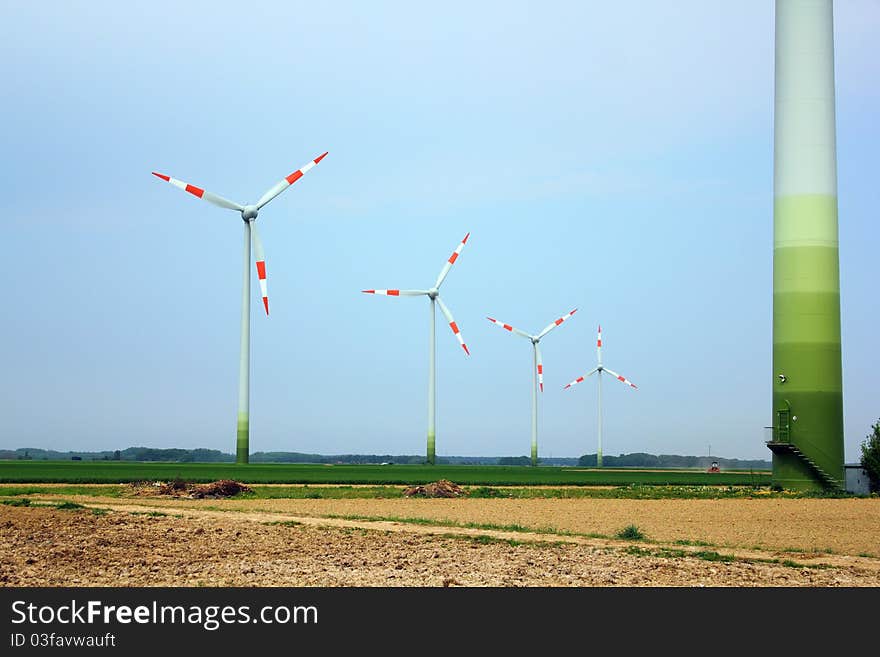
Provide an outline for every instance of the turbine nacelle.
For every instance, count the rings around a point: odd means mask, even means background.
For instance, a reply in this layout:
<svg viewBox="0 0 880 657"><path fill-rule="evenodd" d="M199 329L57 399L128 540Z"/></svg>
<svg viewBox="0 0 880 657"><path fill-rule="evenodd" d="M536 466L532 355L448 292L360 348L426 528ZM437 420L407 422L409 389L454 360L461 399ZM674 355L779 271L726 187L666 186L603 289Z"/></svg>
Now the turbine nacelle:
<svg viewBox="0 0 880 657"><path fill-rule="evenodd" d="M439 294L439 292L438 288L434 287L435 288L432 288L427 291L427 295L432 300L437 298Z"/></svg>
<svg viewBox="0 0 880 657"><path fill-rule="evenodd" d="M242 218L245 222L249 222L257 218L259 209L256 205L247 205L242 208L241 213Z"/></svg>

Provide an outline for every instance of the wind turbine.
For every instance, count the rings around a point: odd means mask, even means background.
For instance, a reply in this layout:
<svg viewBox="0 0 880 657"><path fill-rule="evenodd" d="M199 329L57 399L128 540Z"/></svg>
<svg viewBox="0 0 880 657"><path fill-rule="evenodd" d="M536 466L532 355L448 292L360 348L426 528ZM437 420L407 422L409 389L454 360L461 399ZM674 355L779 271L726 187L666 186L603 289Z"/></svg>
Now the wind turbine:
<svg viewBox="0 0 880 657"><path fill-rule="evenodd" d="M250 363L250 262L252 241L256 257L255 261L265 313L269 315L265 259L263 248L255 222L260 210L273 199L292 185L326 156L326 152L284 178L267 190L255 204L241 205L200 188L164 174L153 172L153 175L199 198L222 208L239 212L244 223L244 247L239 379L239 400L237 422L237 436L236 463L249 463L249 385Z"/></svg>
<svg viewBox="0 0 880 657"><path fill-rule="evenodd" d="M586 375L578 378L564 386L565 390L583 381L594 373L598 373L598 436L597 467L602 467L602 396L601 391L602 373L606 372L633 389L637 389L636 385L622 376L602 365L602 345L601 324L598 328L597 350L598 366Z"/></svg>
<svg viewBox="0 0 880 657"><path fill-rule="evenodd" d="M537 397L538 387L543 393L543 366L539 343L542 338L555 328L571 317L578 309L574 309L567 314L553 322L536 335L532 335L490 317L486 318L491 322L510 332L530 340L533 348L533 378L532 401L532 427L531 460L532 466L537 466Z"/></svg>
<svg viewBox="0 0 880 657"><path fill-rule="evenodd" d="M469 355L469 350L450 311L439 296L439 288L463 249L469 237L469 232L448 259L441 271L433 287L427 290L370 289L361 291L364 293L391 296L427 296L430 300L430 337L429 360L428 397L427 464L435 465L435 453L436 431L435 425L436 413L435 330L435 301L438 305L449 323L450 328L467 355Z"/></svg>

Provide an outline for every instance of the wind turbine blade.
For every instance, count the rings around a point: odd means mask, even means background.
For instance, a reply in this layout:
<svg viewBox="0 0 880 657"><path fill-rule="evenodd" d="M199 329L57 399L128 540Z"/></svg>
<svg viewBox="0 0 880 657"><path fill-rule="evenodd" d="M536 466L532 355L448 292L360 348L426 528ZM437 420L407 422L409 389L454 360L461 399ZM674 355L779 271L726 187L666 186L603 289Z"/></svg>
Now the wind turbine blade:
<svg viewBox="0 0 880 657"><path fill-rule="evenodd" d="M601 325L598 325L597 351L597 360L600 365L602 361L601 356L602 340L601 329Z"/></svg>
<svg viewBox="0 0 880 657"><path fill-rule="evenodd" d="M538 342L535 344L537 363L537 374L540 390L543 393L543 367L542 356Z"/></svg>
<svg viewBox="0 0 880 657"><path fill-rule="evenodd" d="M585 379L598 371L598 369L594 369L586 375L579 377L573 381L565 385L563 389L567 389L575 385L584 381Z"/></svg>
<svg viewBox="0 0 880 657"><path fill-rule="evenodd" d="M255 205L258 210L264 206L298 180L322 160L329 152L325 152L296 171L287 176L265 192Z"/></svg>
<svg viewBox="0 0 880 657"><path fill-rule="evenodd" d="M637 389L636 385L622 376L611 370L607 368L602 368L607 372L616 378L620 381L626 384L635 389Z"/></svg>
<svg viewBox="0 0 880 657"><path fill-rule="evenodd" d="M469 233L468 232L461 242L449 258L440 273L434 287L439 288L449 272L452 266L455 262L462 251L469 237Z"/></svg>
<svg viewBox="0 0 880 657"><path fill-rule="evenodd" d="M444 315L449 323L451 329L467 355L469 355L469 351L467 346L451 313L439 296L437 296L436 300L440 307L441 311Z"/></svg>
<svg viewBox="0 0 880 657"><path fill-rule="evenodd" d="M539 339L543 337L552 330L561 324L572 316L578 310L575 308L567 314L559 318L542 330L536 337Z"/></svg>
<svg viewBox="0 0 880 657"><path fill-rule="evenodd" d="M222 208L241 211L243 206L228 200L218 195L208 192L203 189L161 173L152 172L153 175L199 198Z"/></svg>
<svg viewBox="0 0 880 657"><path fill-rule="evenodd" d="M428 295L428 290L411 290L389 289L370 289L361 291L366 294L371 294L391 296L413 296Z"/></svg>
<svg viewBox="0 0 880 657"><path fill-rule="evenodd" d="M529 339L531 339L531 336L525 332L518 329L493 318L487 317L488 320L498 326L508 331Z"/></svg>
<svg viewBox="0 0 880 657"><path fill-rule="evenodd" d="M267 290L267 277L264 251L257 229L255 220L250 222L252 241L254 248L255 261L263 303L267 316L269 315L268 297Z"/></svg>

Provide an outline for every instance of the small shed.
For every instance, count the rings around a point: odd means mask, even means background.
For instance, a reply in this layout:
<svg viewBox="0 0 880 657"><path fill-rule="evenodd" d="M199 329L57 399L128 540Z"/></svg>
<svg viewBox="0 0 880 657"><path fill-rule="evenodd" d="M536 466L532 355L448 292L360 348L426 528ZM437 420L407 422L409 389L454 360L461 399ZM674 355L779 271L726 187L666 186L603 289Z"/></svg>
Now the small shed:
<svg viewBox="0 0 880 657"><path fill-rule="evenodd" d="M867 495L871 493L870 484L870 480L866 469L858 463L844 465L845 483L845 488L848 493L860 495Z"/></svg>

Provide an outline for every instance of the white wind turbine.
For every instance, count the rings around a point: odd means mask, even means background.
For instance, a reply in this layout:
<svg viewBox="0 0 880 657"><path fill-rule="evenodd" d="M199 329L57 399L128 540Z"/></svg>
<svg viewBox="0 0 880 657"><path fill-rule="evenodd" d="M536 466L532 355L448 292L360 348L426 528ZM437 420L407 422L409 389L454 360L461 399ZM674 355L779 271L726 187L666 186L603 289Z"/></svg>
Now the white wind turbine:
<svg viewBox="0 0 880 657"><path fill-rule="evenodd" d="M539 344L540 340L551 331L572 316L578 309L574 309L553 322L536 335L532 335L490 317L486 317L489 321L506 330L531 341L533 354L533 378L532 401L532 431L531 454L531 465L536 467L538 462L537 451L537 393L539 388L543 393L543 364Z"/></svg>
<svg viewBox="0 0 880 657"><path fill-rule="evenodd" d="M601 392L602 374L606 372L633 389L637 389L636 385L622 376L602 365L602 347L601 324L598 328L597 351L598 364L597 367L584 376L579 377L573 381L564 386L565 390L583 381L594 373L598 373L598 438L597 461L597 467L602 467L602 396Z"/></svg>
<svg viewBox="0 0 880 657"><path fill-rule="evenodd" d="M435 334L435 301L438 305L449 323L451 329L467 355L469 355L469 350L450 311L439 296L439 288L463 249L469 237L468 233L445 263L433 287L427 290L371 289L362 291L363 293L393 296L427 296L430 300L430 337L429 360L428 403L427 458L427 463L434 466L435 458L436 428L435 429L436 409Z"/></svg>
<svg viewBox="0 0 880 657"><path fill-rule="evenodd" d="M199 198L222 208L239 212L244 223L244 248L239 381L239 397L237 429L236 463L249 463L249 385L250 363L250 262L252 241L256 257L255 262L258 275L265 312L269 315L265 260L262 244L258 234L255 221L261 208L292 185L326 156L326 152L282 179L265 192L254 205L241 205L200 188L164 174L153 172L155 176Z"/></svg>

